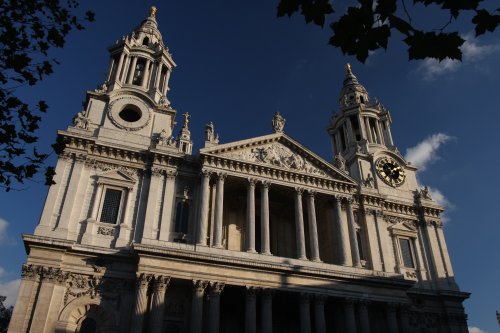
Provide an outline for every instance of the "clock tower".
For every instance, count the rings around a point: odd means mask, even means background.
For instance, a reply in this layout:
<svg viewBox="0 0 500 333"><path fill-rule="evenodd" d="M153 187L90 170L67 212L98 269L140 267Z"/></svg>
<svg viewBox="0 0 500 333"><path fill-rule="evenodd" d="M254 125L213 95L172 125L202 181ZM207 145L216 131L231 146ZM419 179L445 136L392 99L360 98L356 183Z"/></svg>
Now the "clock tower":
<svg viewBox="0 0 500 333"><path fill-rule="evenodd" d="M405 160L394 143L391 132L391 119L390 112L375 98L372 102L365 87L360 84L356 76L352 73L351 66L347 63L345 77L339 98L339 111L332 116L328 130L331 140L335 163L339 168L343 169L359 182L361 187L371 189L382 195L394 198L413 201L415 191L418 187L415 174L417 169Z"/></svg>

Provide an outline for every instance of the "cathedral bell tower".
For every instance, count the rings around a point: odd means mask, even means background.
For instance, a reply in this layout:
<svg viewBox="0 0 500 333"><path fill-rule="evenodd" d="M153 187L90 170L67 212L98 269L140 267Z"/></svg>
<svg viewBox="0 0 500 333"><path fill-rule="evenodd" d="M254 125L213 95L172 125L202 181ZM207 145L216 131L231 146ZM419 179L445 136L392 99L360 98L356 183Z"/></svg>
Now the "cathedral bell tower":
<svg viewBox="0 0 500 333"><path fill-rule="evenodd" d="M391 117L389 112L376 98L371 102L368 92L353 73L350 65L347 63L345 76L339 98L339 111L332 116L330 124L327 129L331 139L333 153L336 166L348 173L354 178L358 180L362 187L375 190L382 194L412 200L417 186L415 174L416 168L410 165L403 157L394 143L391 132Z"/></svg>
<svg viewBox="0 0 500 333"><path fill-rule="evenodd" d="M152 7L149 16L128 35L116 41L114 45L109 48L110 60L105 82L93 91L88 91L84 110L75 117L73 130L82 130L91 131L99 141L108 143L123 144L141 149L160 148L187 154L191 154L192 146L190 135L186 137L184 129L181 140L173 136L172 131L175 124L176 111L172 107L167 97L171 72L176 66L171 54L165 44L156 20L156 7Z"/></svg>

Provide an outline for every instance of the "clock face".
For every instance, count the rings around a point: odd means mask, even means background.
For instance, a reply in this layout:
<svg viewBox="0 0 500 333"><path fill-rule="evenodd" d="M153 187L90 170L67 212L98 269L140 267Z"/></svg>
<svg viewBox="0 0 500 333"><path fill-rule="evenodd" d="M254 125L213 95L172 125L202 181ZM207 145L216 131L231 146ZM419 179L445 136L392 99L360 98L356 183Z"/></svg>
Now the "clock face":
<svg viewBox="0 0 500 333"><path fill-rule="evenodd" d="M376 162L376 169L381 179L387 184L395 187L400 185L404 182L405 178L405 174L404 170L400 165L400 164L391 158L387 157L383 157Z"/></svg>

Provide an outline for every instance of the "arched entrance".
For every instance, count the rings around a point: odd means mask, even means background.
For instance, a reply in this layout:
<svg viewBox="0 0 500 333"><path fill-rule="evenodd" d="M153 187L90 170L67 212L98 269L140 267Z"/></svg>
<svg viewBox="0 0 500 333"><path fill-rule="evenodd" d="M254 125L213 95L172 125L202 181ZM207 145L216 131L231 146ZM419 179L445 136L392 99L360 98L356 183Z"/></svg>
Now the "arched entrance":
<svg viewBox="0 0 500 333"><path fill-rule="evenodd" d="M86 297L79 298L67 304L60 314L55 331L57 333L109 333L116 332L118 329L116 311L106 302L99 298L92 298L85 296Z"/></svg>

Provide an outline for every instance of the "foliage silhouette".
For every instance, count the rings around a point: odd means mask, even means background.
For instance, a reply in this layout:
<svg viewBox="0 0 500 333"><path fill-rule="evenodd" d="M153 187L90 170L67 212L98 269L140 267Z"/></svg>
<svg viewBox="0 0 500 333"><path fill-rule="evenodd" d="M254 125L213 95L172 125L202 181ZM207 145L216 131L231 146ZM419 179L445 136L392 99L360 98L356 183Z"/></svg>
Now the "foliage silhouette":
<svg viewBox="0 0 500 333"><path fill-rule="evenodd" d="M390 37L395 30L405 37L403 41L408 47L408 60L417 59L434 58L440 61L446 58L462 60L462 53L460 48L465 41L457 31L446 31L451 22L460 20L465 21L470 13L474 13L470 22L475 30L476 37L488 32L493 32L500 24L500 8L490 11L484 8L478 8L483 0L413 0L413 6L423 5L428 9L436 9L447 15L448 21L440 28L427 30L417 29L407 8L406 0L357 0L348 8L346 13L339 17L334 19L330 26L333 34L329 40L329 44L340 48L344 54L356 56L359 61L364 63L371 52L381 48L387 49ZM278 17L286 16L290 17L297 12L304 16L306 23L312 22L317 25L323 27L327 18L334 14L334 10L329 0L280 0L277 10ZM402 8L397 8L400 3Z"/></svg>
<svg viewBox="0 0 500 333"><path fill-rule="evenodd" d="M75 29L80 30L84 29L82 21L93 22L95 13L88 11L81 18L73 14L77 9L79 3L75 0L69 0L62 4L59 0L2 0L0 4L0 187L6 191L10 190L15 182L22 184L26 179L33 179L40 170L49 154L37 151L36 144L38 138L36 133L43 114L47 111L48 105L42 100L31 106L19 97L18 89L23 86L32 86L53 72L53 66L58 63L56 59L49 57L49 51L53 48L62 48L69 32ZM45 178L46 184L52 184L53 168L49 167L45 172ZM56 153L60 152L62 148L61 141L52 146Z"/></svg>

